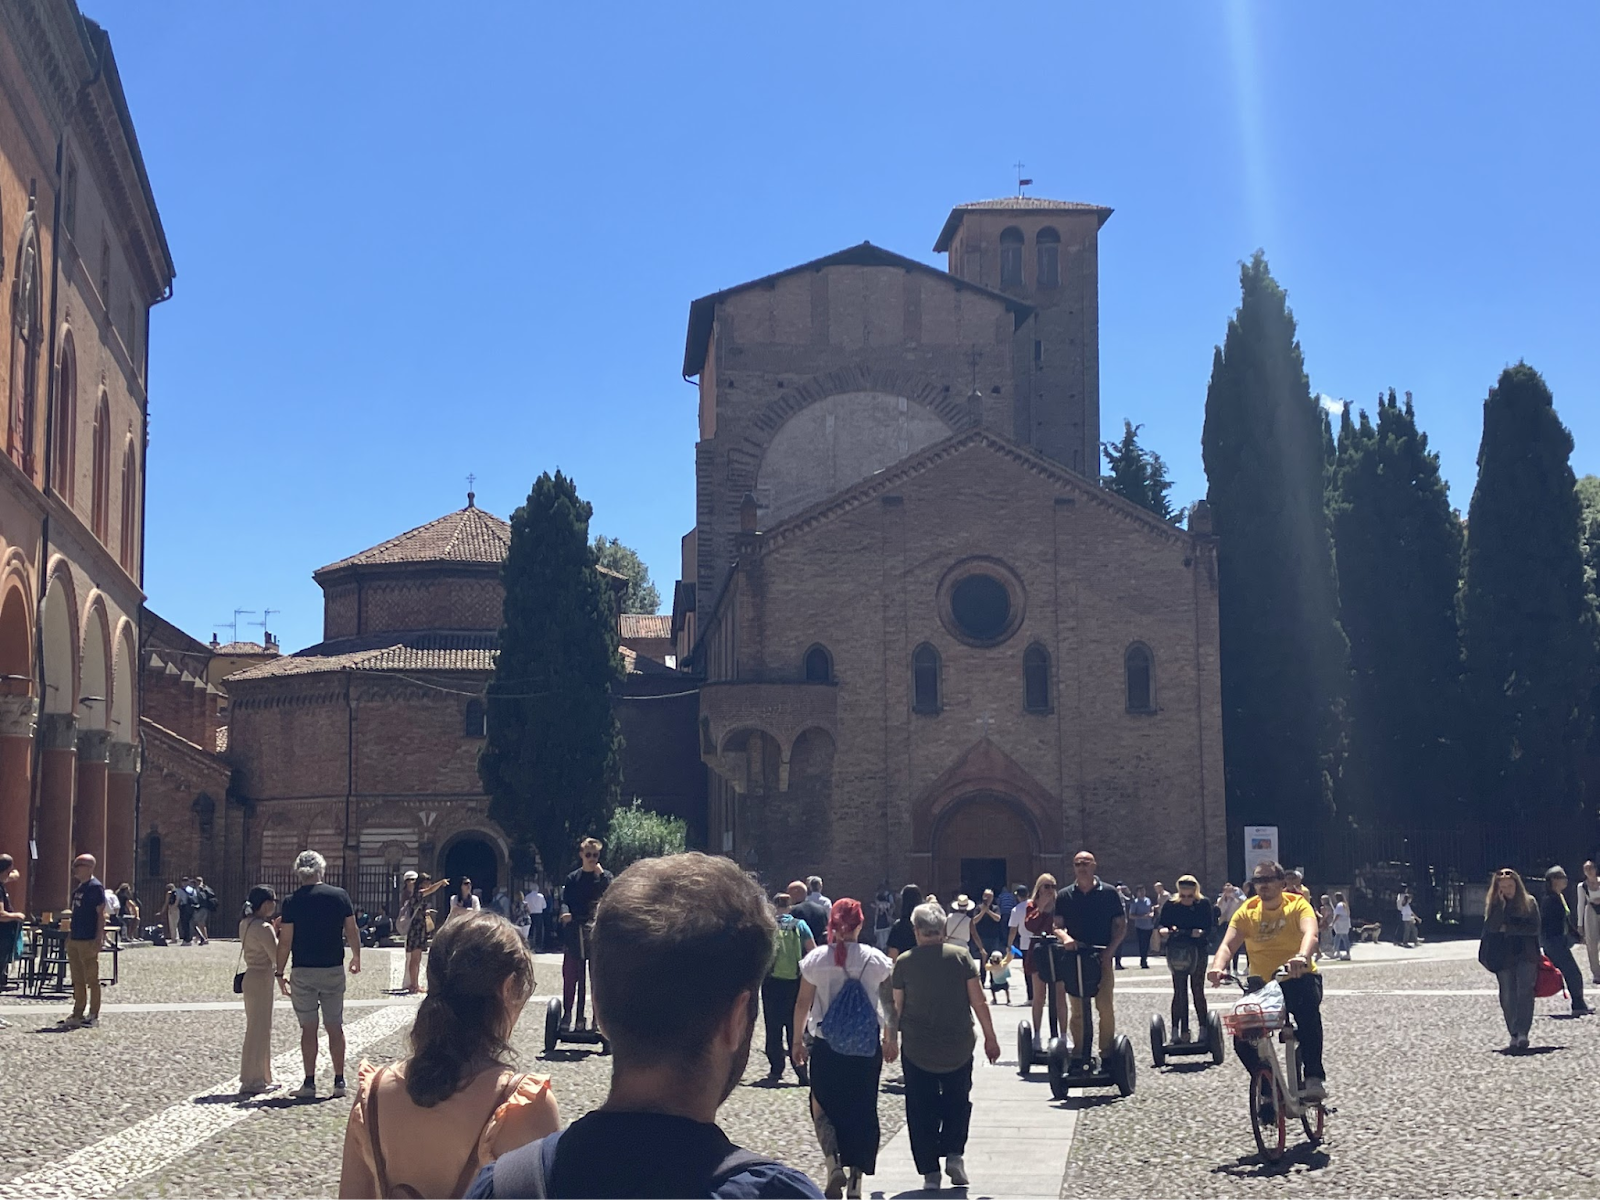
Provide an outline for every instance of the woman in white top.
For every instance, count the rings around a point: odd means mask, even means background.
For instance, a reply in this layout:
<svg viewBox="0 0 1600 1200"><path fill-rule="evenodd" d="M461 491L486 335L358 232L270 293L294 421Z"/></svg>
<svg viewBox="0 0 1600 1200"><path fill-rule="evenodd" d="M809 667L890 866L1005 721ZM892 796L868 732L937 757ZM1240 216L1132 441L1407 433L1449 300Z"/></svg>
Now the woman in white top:
<svg viewBox="0 0 1600 1200"><path fill-rule="evenodd" d="M459 913L463 912L480 910L481 906L479 898L473 893L472 880L468 877L463 877L460 882L458 893L451 896L449 917L453 918Z"/></svg>
<svg viewBox="0 0 1600 1200"><path fill-rule="evenodd" d="M810 1063L811 1109L816 1132L828 1166L825 1197L861 1196L863 1174L874 1174L880 1136L877 1098L882 1062L896 1057L895 1042L884 1040L880 988L893 972L888 956L858 942L865 918L859 902L845 897L833 903L827 932L829 944L813 950L800 961L800 986L795 1013L796 1028L803 1025L809 1037L796 1040L791 1056L798 1069Z"/></svg>
<svg viewBox="0 0 1600 1200"><path fill-rule="evenodd" d="M971 954L974 940L973 912L976 906L967 894L959 894L953 902L945 924L944 941L967 949Z"/></svg>
<svg viewBox="0 0 1600 1200"><path fill-rule="evenodd" d="M1342 957L1346 960L1351 959L1351 919L1348 905L1342 892L1334 892L1333 897L1333 915L1331 925L1331 930L1333 937L1333 946L1332 957L1337 958Z"/></svg>
<svg viewBox="0 0 1600 1200"><path fill-rule="evenodd" d="M1600 873L1595 862L1591 860L1583 863L1583 879L1579 882L1574 899L1578 906L1578 924L1585 943L1593 983L1600 985Z"/></svg>

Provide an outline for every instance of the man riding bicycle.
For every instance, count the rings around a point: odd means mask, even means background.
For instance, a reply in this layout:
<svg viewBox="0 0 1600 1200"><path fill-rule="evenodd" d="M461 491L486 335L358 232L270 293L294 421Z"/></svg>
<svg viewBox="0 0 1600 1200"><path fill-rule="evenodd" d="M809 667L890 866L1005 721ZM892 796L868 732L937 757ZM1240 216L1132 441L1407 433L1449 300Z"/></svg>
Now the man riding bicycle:
<svg viewBox="0 0 1600 1200"><path fill-rule="evenodd" d="M1322 979L1311 959L1318 945L1318 916L1306 898L1286 890L1286 872L1277 862L1265 861L1256 865L1252 878L1257 893L1236 911L1206 975L1210 983L1218 985L1241 944L1246 948L1251 976L1270 981L1279 969L1286 967L1289 977L1281 983L1286 1008L1295 1023L1305 1077L1304 1098L1319 1102L1326 1099L1325 1074L1322 1056L1324 1036L1321 1015ZM1233 1044L1240 1060L1252 1076L1260 1067L1260 1059L1254 1043L1236 1037Z"/></svg>

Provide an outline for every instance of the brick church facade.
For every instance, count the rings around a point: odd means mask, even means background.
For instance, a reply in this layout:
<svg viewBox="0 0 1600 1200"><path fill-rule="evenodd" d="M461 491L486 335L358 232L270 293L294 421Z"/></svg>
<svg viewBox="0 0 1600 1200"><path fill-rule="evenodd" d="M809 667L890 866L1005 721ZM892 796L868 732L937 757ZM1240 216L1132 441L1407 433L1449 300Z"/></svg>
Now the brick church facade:
<svg viewBox="0 0 1600 1200"><path fill-rule="evenodd" d="M1226 869L1215 550L1203 504L1184 531L1099 487L1097 239L1109 209L1026 197L953 209L934 248L948 253L947 272L866 244L694 301L683 372L699 381L696 528L687 536L673 616L681 659L700 675L699 750L712 771L707 818L711 844L774 881L818 870L834 894L866 895L883 881L917 880L943 896L1066 869L1080 845L1095 850L1108 876L1153 880L1191 871L1213 886Z"/></svg>

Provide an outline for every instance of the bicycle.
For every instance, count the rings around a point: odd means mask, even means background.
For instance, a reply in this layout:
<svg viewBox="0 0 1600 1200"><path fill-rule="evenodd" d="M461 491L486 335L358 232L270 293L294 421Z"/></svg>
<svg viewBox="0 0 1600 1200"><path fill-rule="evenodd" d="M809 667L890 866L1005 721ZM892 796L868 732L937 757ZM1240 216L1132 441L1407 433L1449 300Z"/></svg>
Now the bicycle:
<svg viewBox="0 0 1600 1200"><path fill-rule="evenodd" d="M1263 1158L1270 1163L1278 1162L1285 1154L1287 1119L1297 1116L1312 1147L1324 1141L1326 1109L1322 1102L1303 1098L1305 1080L1296 1033L1285 1009L1265 1010L1258 1004L1240 1002L1231 1012L1222 1014L1223 1024L1234 1037L1254 1044L1261 1066L1250 1076L1250 1110L1253 1134ZM1266 985L1257 975L1244 980L1229 972L1223 977L1241 986L1246 997L1259 991ZM1274 981L1290 978L1287 970L1281 967L1273 976ZM1280 1061L1272 1035L1284 1046L1284 1061ZM1262 1114L1269 1102L1276 1120L1267 1121ZM1295 1084L1292 1090L1286 1084L1291 1078Z"/></svg>

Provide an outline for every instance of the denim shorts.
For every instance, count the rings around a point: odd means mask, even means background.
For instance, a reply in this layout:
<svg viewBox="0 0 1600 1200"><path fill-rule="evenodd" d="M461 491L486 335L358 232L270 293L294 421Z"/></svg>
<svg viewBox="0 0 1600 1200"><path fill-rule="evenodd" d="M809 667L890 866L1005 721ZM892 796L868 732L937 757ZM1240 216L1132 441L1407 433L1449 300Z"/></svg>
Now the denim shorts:
<svg viewBox="0 0 1600 1200"><path fill-rule="evenodd" d="M317 1026L319 1004L321 1009L323 1024L329 1027L342 1027L346 979L343 965L327 967L294 967L290 972L291 1005L302 1028Z"/></svg>

